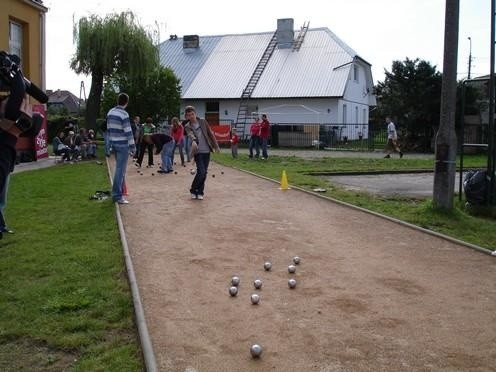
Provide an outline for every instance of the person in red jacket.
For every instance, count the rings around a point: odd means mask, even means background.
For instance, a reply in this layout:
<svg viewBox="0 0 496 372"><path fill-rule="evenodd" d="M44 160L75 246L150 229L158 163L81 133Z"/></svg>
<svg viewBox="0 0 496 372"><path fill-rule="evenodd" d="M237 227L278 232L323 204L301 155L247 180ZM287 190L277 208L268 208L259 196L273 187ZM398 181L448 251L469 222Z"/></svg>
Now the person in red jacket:
<svg viewBox="0 0 496 372"><path fill-rule="evenodd" d="M268 140L270 132L270 124L265 113L262 116L262 121L261 126L260 133L262 152L262 159L266 159L268 158L268 154L267 150L268 146Z"/></svg>
<svg viewBox="0 0 496 372"><path fill-rule="evenodd" d="M231 141L230 139L231 145L232 157L235 158L237 158L238 154L238 146L239 138L236 132L236 128L232 128L231 133Z"/></svg>
<svg viewBox="0 0 496 372"><path fill-rule="evenodd" d="M260 137L261 123L260 119L257 114L255 118L255 120L252 124L250 128L250 134L251 134L249 146L249 158L253 158L253 150L255 147L256 153L255 157L258 158L260 153Z"/></svg>

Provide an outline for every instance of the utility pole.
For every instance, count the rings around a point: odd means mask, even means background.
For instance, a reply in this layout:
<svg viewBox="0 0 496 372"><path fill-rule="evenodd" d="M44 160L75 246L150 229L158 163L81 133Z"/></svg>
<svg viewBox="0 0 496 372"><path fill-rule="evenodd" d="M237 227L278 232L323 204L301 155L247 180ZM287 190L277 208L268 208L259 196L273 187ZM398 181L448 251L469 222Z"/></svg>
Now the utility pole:
<svg viewBox="0 0 496 372"><path fill-rule="evenodd" d="M456 166L456 135L455 128L456 106L457 72L458 35L459 27L459 0L446 0L444 50L443 71L441 101L440 124L436 138L435 153L435 167L433 193L433 202L434 208L449 210L453 209Z"/></svg>
<svg viewBox="0 0 496 372"><path fill-rule="evenodd" d="M469 43L470 43L469 50L468 68L468 80L472 79L471 78L471 70L472 56L471 51L472 53L472 42L471 37L468 37Z"/></svg>

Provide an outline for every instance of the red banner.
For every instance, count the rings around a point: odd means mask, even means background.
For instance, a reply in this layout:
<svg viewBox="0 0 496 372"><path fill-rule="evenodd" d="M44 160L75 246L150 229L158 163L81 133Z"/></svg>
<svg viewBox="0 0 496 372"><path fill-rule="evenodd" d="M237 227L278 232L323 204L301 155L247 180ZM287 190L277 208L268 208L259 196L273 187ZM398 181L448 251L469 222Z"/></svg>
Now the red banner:
<svg viewBox="0 0 496 372"><path fill-rule="evenodd" d="M35 144L36 160L49 157L48 150L48 146L47 125L46 114L44 105L39 105L33 105L33 112L40 113L44 117L42 125L38 135L34 138Z"/></svg>
<svg viewBox="0 0 496 372"><path fill-rule="evenodd" d="M231 127L230 125L211 125L210 127L214 134L217 141L217 142L222 143L229 142L231 137L230 133Z"/></svg>

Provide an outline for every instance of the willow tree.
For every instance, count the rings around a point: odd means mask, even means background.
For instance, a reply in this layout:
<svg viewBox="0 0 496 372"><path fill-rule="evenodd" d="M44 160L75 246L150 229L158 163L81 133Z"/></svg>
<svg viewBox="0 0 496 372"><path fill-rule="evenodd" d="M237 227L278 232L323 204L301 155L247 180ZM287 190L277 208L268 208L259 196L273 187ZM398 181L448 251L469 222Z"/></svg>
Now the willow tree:
<svg viewBox="0 0 496 372"><path fill-rule="evenodd" d="M103 18L96 15L81 18L74 26L74 42L76 46L76 52L71 61L71 68L77 73L91 74L91 87L86 108L86 124L94 127L99 113L104 80L111 78L113 74L127 75L131 80L137 80L147 75L147 71L154 69L158 66L158 54L151 35L138 23L132 12L124 12L120 14L111 14Z"/></svg>

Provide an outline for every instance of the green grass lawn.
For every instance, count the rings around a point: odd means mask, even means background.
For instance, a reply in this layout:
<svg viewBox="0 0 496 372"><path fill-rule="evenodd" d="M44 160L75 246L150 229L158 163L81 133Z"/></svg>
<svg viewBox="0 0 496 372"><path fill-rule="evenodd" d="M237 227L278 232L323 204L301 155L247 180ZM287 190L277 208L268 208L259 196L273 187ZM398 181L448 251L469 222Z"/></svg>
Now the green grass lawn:
<svg viewBox="0 0 496 372"><path fill-rule="evenodd" d="M451 212L438 211L433 208L431 199L420 199L404 197L395 197L377 196L364 192L348 191L329 182L326 177L311 175L312 172L337 172L382 170L386 171L401 170L414 170L423 169L432 170L434 166L434 160L406 159L387 159L367 158L365 153L363 158L322 158L307 160L295 156L287 157L271 156L268 161L256 160L250 160L244 155L235 160L228 154L216 154L213 159L222 164L247 170L279 181L282 170L286 170L290 184L309 190L319 187L327 188L327 196L415 224L424 228L439 232L459 239L491 249L496 249L496 223L494 219L472 216L464 209L463 204L456 202L456 208ZM464 168L484 168L486 164L486 157L482 156L464 156Z"/></svg>
<svg viewBox="0 0 496 372"><path fill-rule="evenodd" d="M132 300L126 277L124 261L116 221L114 204L110 201L90 201L88 197L98 190L110 190L105 163L98 166L95 161L64 165L12 175L5 218L16 234L5 234L0 244L0 371L33 370L112 371L141 371L143 367L133 316Z"/></svg>

